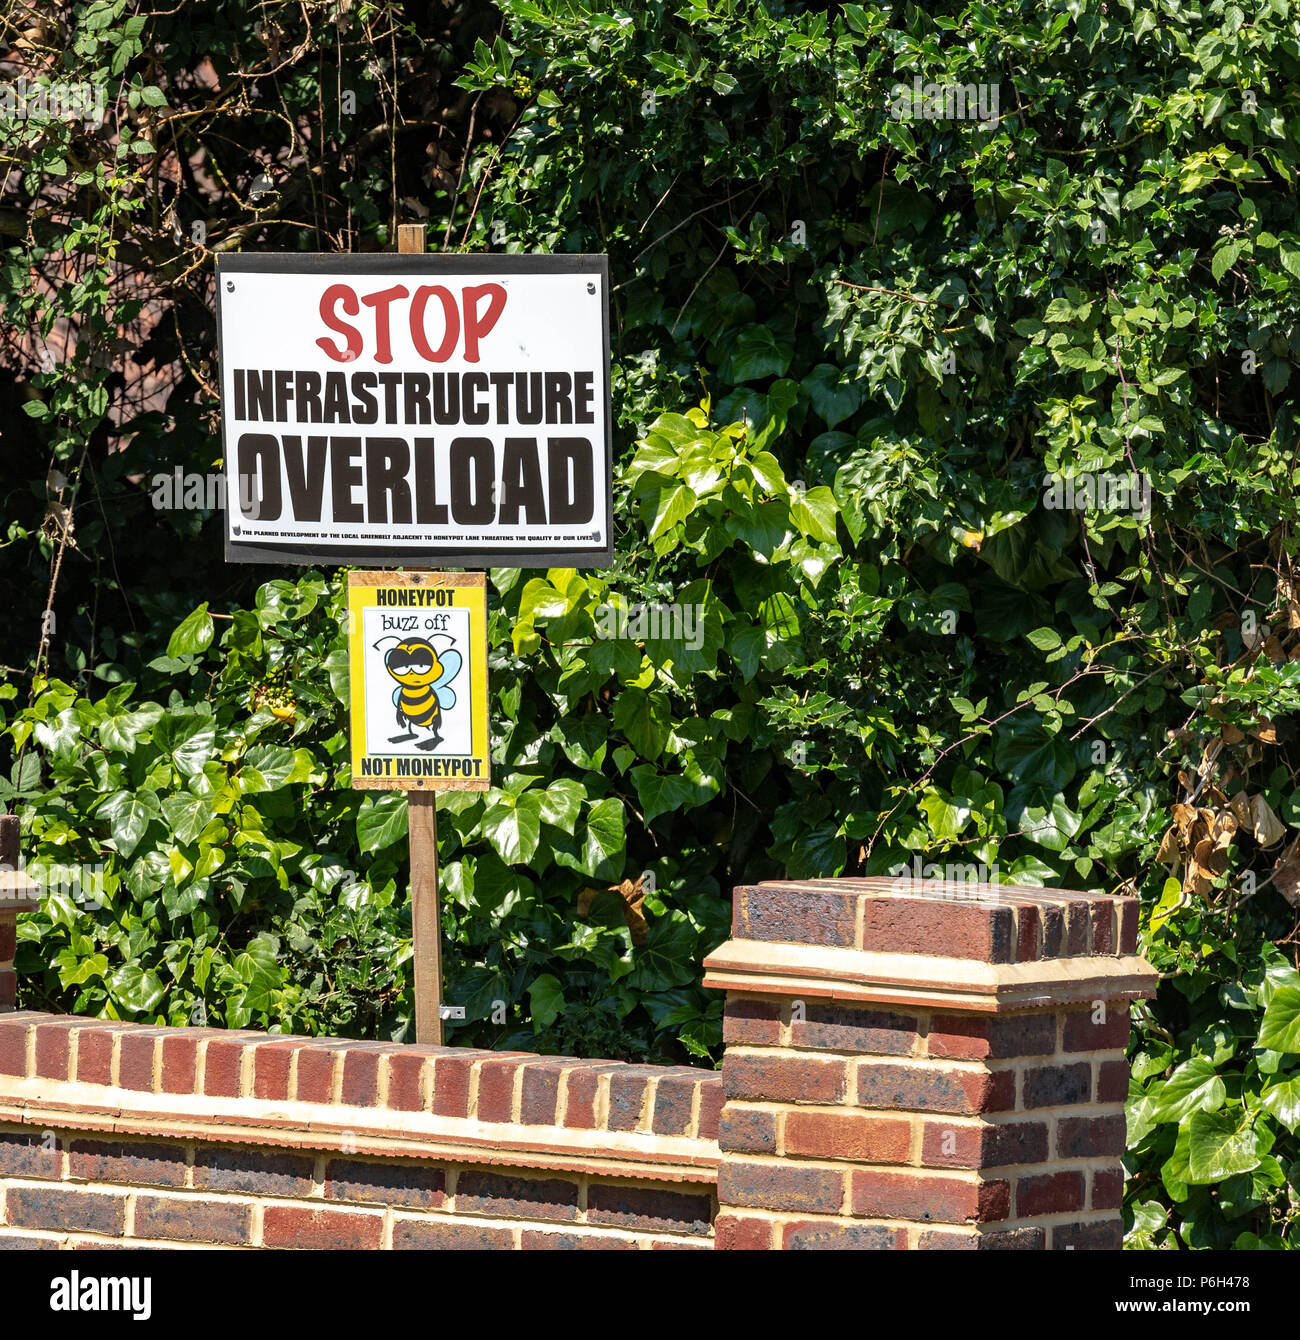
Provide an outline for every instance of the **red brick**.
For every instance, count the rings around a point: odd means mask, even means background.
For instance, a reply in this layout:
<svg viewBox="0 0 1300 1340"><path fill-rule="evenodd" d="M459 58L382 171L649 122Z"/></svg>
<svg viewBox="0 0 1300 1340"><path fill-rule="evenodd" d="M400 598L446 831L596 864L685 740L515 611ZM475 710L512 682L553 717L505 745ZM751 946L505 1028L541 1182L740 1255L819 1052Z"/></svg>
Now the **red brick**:
<svg viewBox="0 0 1300 1340"><path fill-rule="evenodd" d="M968 1115L1012 1109L1015 1101L1015 1077L1012 1071L992 1072L886 1062L860 1063L857 1073L857 1103L863 1107L893 1110L937 1111Z"/></svg>
<svg viewBox="0 0 1300 1340"><path fill-rule="evenodd" d="M226 1038L209 1038L205 1047L204 1076L204 1093L211 1096L239 1097L240 1072L245 1043L242 1037Z"/></svg>
<svg viewBox="0 0 1300 1340"><path fill-rule="evenodd" d="M847 1069L845 1061L838 1059L804 1058L787 1054L767 1055L748 1055L728 1051L723 1057L722 1080L725 1096L730 1099L751 1099L760 1101L826 1103L843 1101L847 1087Z"/></svg>
<svg viewBox="0 0 1300 1340"><path fill-rule="evenodd" d="M113 1140L109 1141L77 1139L69 1147L69 1177L96 1182L108 1182L125 1185L138 1184L179 1187L184 1185L186 1174L186 1151L182 1145Z"/></svg>
<svg viewBox="0 0 1300 1340"><path fill-rule="evenodd" d="M1084 1178L1081 1172L1058 1172L1019 1178L1016 1185L1016 1215L1021 1218L1080 1210L1084 1203Z"/></svg>
<svg viewBox="0 0 1300 1340"><path fill-rule="evenodd" d="M43 1078L55 1080L66 1080L69 1076L70 1039L69 1034L71 1025L65 1022L40 1023L36 1029L34 1074Z"/></svg>
<svg viewBox="0 0 1300 1340"><path fill-rule="evenodd" d="M780 1039L780 1008L775 1001L743 999L728 999L724 1008L723 1035L724 1043L735 1045L775 1045Z"/></svg>
<svg viewBox="0 0 1300 1340"><path fill-rule="evenodd" d="M718 1135L719 1146L723 1152L776 1153L777 1143L776 1113L753 1108L743 1104L728 1104L723 1108Z"/></svg>
<svg viewBox="0 0 1300 1340"><path fill-rule="evenodd" d="M28 1030L26 1021L14 1018L0 1019L0 1074L23 1076L26 1074L26 1043Z"/></svg>
<svg viewBox="0 0 1300 1340"><path fill-rule="evenodd" d="M123 1031L120 1044L118 1078L119 1087L141 1092L154 1092L154 1057L159 1035L157 1031L132 1028Z"/></svg>
<svg viewBox="0 0 1300 1340"><path fill-rule="evenodd" d="M432 1084L433 1112L441 1116L467 1117L469 1109L470 1082L474 1057L455 1057L439 1055L434 1062L434 1070ZM480 1119L485 1119L480 1111Z"/></svg>
<svg viewBox="0 0 1300 1340"><path fill-rule="evenodd" d="M378 1104L378 1082L381 1052L353 1044L344 1049L344 1058L341 1102L349 1106L372 1107Z"/></svg>
<svg viewBox="0 0 1300 1340"><path fill-rule="evenodd" d="M1095 1023L1093 1007L1082 1010L1071 1010L1066 1014L1063 1036L1063 1051L1070 1052L1123 1050L1128 1046L1130 1031L1129 1006L1124 1002L1111 1001L1105 1003L1103 1023Z"/></svg>
<svg viewBox="0 0 1300 1340"><path fill-rule="evenodd" d="M855 1111L832 1112L794 1111L785 1116L784 1145L787 1155L803 1156L826 1159L851 1159L857 1162L892 1164L908 1162L911 1139L911 1123L905 1119L873 1116Z"/></svg>
<svg viewBox="0 0 1300 1340"><path fill-rule="evenodd" d="M12 963L16 952L16 922L13 916L0 915L0 965L8 965Z"/></svg>
<svg viewBox="0 0 1300 1340"><path fill-rule="evenodd" d="M698 1087L699 1075L666 1072L659 1076L656 1084L651 1127L657 1135L686 1136L690 1132L695 1095Z"/></svg>
<svg viewBox="0 0 1300 1340"><path fill-rule="evenodd" d="M526 1125L551 1125L555 1123L560 1086L565 1065L572 1062L561 1060L536 1062L525 1066L521 1083L520 1122Z"/></svg>
<svg viewBox="0 0 1300 1340"><path fill-rule="evenodd" d="M380 1248L384 1223L380 1215L293 1206L270 1205L264 1211L263 1242L266 1247L357 1250Z"/></svg>
<svg viewBox="0 0 1300 1340"><path fill-rule="evenodd" d="M259 1044L253 1048L253 1097L257 1099L282 1102L288 1099L290 1074L293 1057L301 1045L295 1040L284 1040Z"/></svg>
<svg viewBox="0 0 1300 1340"><path fill-rule="evenodd" d="M907 1245L906 1230L883 1225L847 1224L815 1220L786 1223L782 1230L782 1248L789 1250L882 1250L905 1249Z"/></svg>
<svg viewBox="0 0 1300 1340"><path fill-rule="evenodd" d="M986 1231L963 1233L953 1230L936 1229L922 1232L918 1238L918 1248L922 1250L1007 1250L1042 1250L1046 1238L1042 1227L1031 1226L990 1232Z"/></svg>
<svg viewBox="0 0 1300 1340"><path fill-rule="evenodd" d="M251 1206L231 1200L196 1197L160 1197L141 1195L136 1200L133 1235L139 1238L176 1242L189 1242L239 1246L250 1241Z"/></svg>
<svg viewBox="0 0 1300 1340"><path fill-rule="evenodd" d="M1007 1217L1009 1210L1009 1184L1004 1181L981 1181L910 1172L883 1172L872 1169L855 1169L851 1175L851 1205L853 1214L873 1218L889 1218L950 1223L1001 1221Z"/></svg>
<svg viewBox="0 0 1300 1340"><path fill-rule="evenodd" d="M443 1167L393 1161L376 1162L332 1158L327 1164L324 1194L329 1199L435 1209L441 1207L445 1200L446 1171Z"/></svg>
<svg viewBox="0 0 1300 1340"><path fill-rule="evenodd" d="M674 1232L703 1236L708 1234L713 1217L713 1196L705 1191L685 1192L657 1187L632 1187L596 1182L588 1187L587 1220L593 1224L602 1224L648 1232Z"/></svg>
<svg viewBox="0 0 1300 1340"><path fill-rule="evenodd" d="M716 1250L769 1250L772 1246L773 1221L767 1218L726 1213L718 1214L714 1224L714 1245Z"/></svg>
<svg viewBox="0 0 1300 1340"><path fill-rule="evenodd" d="M1023 1082L1023 1106L1027 1109L1088 1102L1091 1082L1090 1067L1085 1063L1031 1067L1025 1072Z"/></svg>
<svg viewBox="0 0 1300 1340"><path fill-rule="evenodd" d="M1070 956L1085 956L1088 952L1090 921L1090 906L1086 900L1075 900L1070 903L1067 910L1066 953Z"/></svg>
<svg viewBox="0 0 1300 1340"><path fill-rule="evenodd" d="M1092 926L1091 951L1093 955L1110 955L1115 953L1115 934L1114 929L1115 911L1113 902L1109 899L1097 900L1092 903Z"/></svg>
<svg viewBox="0 0 1300 1340"><path fill-rule="evenodd" d="M718 1136L720 1116L726 1097L720 1073L715 1072L704 1077L700 1084L700 1098L697 1127L697 1138L707 1140L716 1140Z"/></svg>
<svg viewBox="0 0 1300 1340"><path fill-rule="evenodd" d="M583 1129L596 1129L595 1108L601 1070L589 1067L573 1067L565 1072L565 1112L563 1124L566 1128Z"/></svg>
<svg viewBox="0 0 1300 1340"><path fill-rule="evenodd" d="M454 1209L457 1214L475 1213L498 1217L559 1220L572 1220L577 1218L578 1188L577 1182L558 1178L526 1177L482 1170L468 1170L460 1173L456 1181Z"/></svg>
<svg viewBox="0 0 1300 1340"><path fill-rule="evenodd" d="M402 1111L422 1111L425 1105L422 1089L422 1079L427 1058L425 1054L416 1053L394 1053L388 1057L388 1077L387 1104L390 1109Z"/></svg>
<svg viewBox="0 0 1300 1340"><path fill-rule="evenodd" d="M5 1199L6 1223L11 1226L49 1230L63 1233L88 1232L111 1236L122 1236L126 1199L124 1195L99 1193L63 1187L43 1187L9 1186Z"/></svg>
<svg viewBox="0 0 1300 1340"><path fill-rule="evenodd" d="M865 950L946 956L988 963L1011 963L1013 956L1013 915L1011 907L949 899L942 900L906 897L866 899L863 946Z"/></svg>
<svg viewBox="0 0 1300 1340"><path fill-rule="evenodd" d="M1100 1103L1124 1101L1128 1097L1130 1075L1129 1066L1126 1060L1104 1061L1099 1065L1096 1086L1095 1101Z"/></svg>
<svg viewBox="0 0 1300 1340"><path fill-rule="evenodd" d="M1093 1210L1108 1209L1118 1209L1122 1206L1124 1182L1122 1169L1108 1170L1094 1169L1091 1174L1091 1199L1090 1206Z"/></svg>
<svg viewBox="0 0 1300 1340"><path fill-rule="evenodd" d="M575 1233L568 1231L554 1231L526 1228L521 1233L521 1248L525 1250L638 1250L638 1244L635 1239L612 1234L594 1233Z"/></svg>
<svg viewBox="0 0 1300 1340"><path fill-rule="evenodd" d="M1056 1022L1054 1014L1036 1013L1002 1018L981 1017L972 1015L936 1015L931 1022L926 1049L931 1057L959 1059L1000 1059L1053 1053L1056 1046Z"/></svg>
<svg viewBox="0 0 1300 1340"><path fill-rule="evenodd" d="M432 1219L399 1219L394 1220L393 1245L394 1249L437 1250L508 1250L514 1247L513 1230L473 1223L442 1222Z"/></svg>
<svg viewBox="0 0 1300 1340"><path fill-rule="evenodd" d="M62 1144L56 1136L53 1140L46 1140L44 1132L29 1130L0 1132L0 1184L9 1179L26 1178L59 1180L62 1172Z"/></svg>
<svg viewBox="0 0 1300 1340"><path fill-rule="evenodd" d="M1036 961L1040 956L1040 928L1039 909L1031 905L1022 905L1017 908L1017 929L1016 962Z"/></svg>
<svg viewBox="0 0 1300 1340"><path fill-rule="evenodd" d="M1119 949L1120 954L1136 954L1139 923L1139 901L1132 898L1124 898L1119 901L1118 909L1120 918Z"/></svg>
<svg viewBox="0 0 1300 1340"><path fill-rule="evenodd" d="M106 1086L111 1084L111 1066L114 1029L102 1026L85 1027L79 1032L76 1066L76 1077L79 1082Z"/></svg>
<svg viewBox="0 0 1300 1340"><path fill-rule="evenodd" d="M288 1197L308 1195L313 1187L314 1160L309 1156L222 1146L198 1148L193 1165L193 1183L194 1187L259 1195Z"/></svg>
<svg viewBox="0 0 1300 1340"><path fill-rule="evenodd" d="M1123 1230L1121 1222L1118 1217L1112 1220L1105 1220L1088 1224L1066 1224L1053 1226L1051 1230L1051 1250L1120 1250L1122 1246Z"/></svg>
<svg viewBox="0 0 1300 1340"><path fill-rule="evenodd" d="M646 1110L650 1081L656 1077L654 1066L628 1065L611 1072L609 1084L609 1107L607 1126L610 1131L632 1131L638 1129Z"/></svg>
<svg viewBox="0 0 1300 1340"><path fill-rule="evenodd" d="M480 1121L507 1122L512 1121L512 1108L515 1079L520 1063L517 1059L485 1060L479 1070L476 1116Z"/></svg>
<svg viewBox="0 0 1300 1340"><path fill-rule="evenodd" d="M162 1042L161 1091L165 1093L194 1094L195 1087L199 1038L188 1033L174 1032L164 1036ZM80 1038L79 1048L84 1045L87 1040L84 1034Z"/></svg>
<svg viewBox="0 0 1300 1340"><path fill-rule="evenodd" d="M838 1214L843 1200L843 1171L802 1164L778 1162L746 1162L736 1159L724 1159L719 1168L718 1203L727 1207L750 1207L792 1212Z"/></svg>
<svg viewBox="0 0 1300 1340"><path fill-rule="evenodd" d="M923 1166L977 1169L1045 1162L1048 1156L1048 1135L1046 1123L1038 1122L1018 1122L970 1126L957 1126L939 1121L928 1121L923 1129Z"/></svg>
<svg viewBox="0 0 1300 1340"><path fill-rule="evenodd" d="M326 1104L333 1102L333 1083L339 1053L337 1049L315 1046L303 1046L298 1049L297 1058L295 1095L297 1101ZM211 1045L209 1045L209 1067L211 1064Z"/></svg>
<svg viewBox="0 0 1300 1340"><path fill-rule="evenodd" d="M1126 1123L1122 1113L1110 1116L1061 1118L1057 1127L1057 1158L1064 1159L1102 1157L1109 1156L1118 1157L1123 1154L1126 1143Z"/></svg>
<svg viewBox="0 0 1300 1340"><path fill-rule="evenodd" d="M813 890L786 882L735 889L733 907L733 929L736 937L763 941L846 947L854 946L857 893L837 889Z"/></svg>
<svg viewBox="0 0 1300 1340"><path fill-rule="evenodd" d="M0 968L0 1010L10 1010L15 1006L17 995L17 979L15 970L8 967Z"/></svg>
<svg viewBox="0 0 1300 1340"><path fill-rule="evenodd" d="M806 1005L806 1017L792 1021L792 1045L800 1048L825 1049L871 1054L906 1055L912 1051L917 1034L917 1019L908 1015L859 1008L836 1003L811 1002Z"/></svg>

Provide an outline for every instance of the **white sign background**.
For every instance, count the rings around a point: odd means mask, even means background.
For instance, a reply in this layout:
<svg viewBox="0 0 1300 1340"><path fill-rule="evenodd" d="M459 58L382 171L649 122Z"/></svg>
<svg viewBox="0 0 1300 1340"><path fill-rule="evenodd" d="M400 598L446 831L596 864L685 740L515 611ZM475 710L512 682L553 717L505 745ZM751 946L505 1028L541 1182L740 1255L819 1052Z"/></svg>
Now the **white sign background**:
<svg viewBox="0 0 1300 1340"><path fill-rule="evenodd" d="M227 510L227 559L268 562L256 548L276 550L279 561L352 563L377 567L438 556L437 566L573 566L555 559L578 556L578 566L593 566L610 551L609 404L605 269L603 257L366 257L386 265L362 266L352 257L315 258L289 255L221 258L217 266ZM490 438L494 447L496 492L499 496L505 438L536 438L548 521L528 523L522 510L517 523L458 523L448 506L447 523L362 522L334 521L333 445L324 471L319 522L297 518L282 461L282 513L274 520L251 519L241 511L236 449L244 433L299 436L305 450L309 436L361 438L363 449L355 461L364 468L366 437L433 438L435 496L445 508L451 495L449 449L453 437ZM491 386L476 398L490 410L488 424L406 422L402 388L398 386L395 419L385 415L383 386L370 388L380 407L377 423L312 423L298 419L291 400L287 419L236 418L235 370L315 372L341 374L350 390L352 373L502 373L590 373L592 423L518 423L512 388L509 422L497 423L497 394ZM552 523L547 438L584 438L591 443L594 467L594 512L588 524ZM364 341L360 355L349 361L333 360L316 342L323 338L345 350L348 338L322 320L321 297L331 285L348 285L359 298L402 284L411 295L389 306L391 362L376 361L375 310L363 304L355 317L333 304L336 317L359 331ZM416 350L409 327L412 296L423 285L442 285L454 296L462 316L461 336L447 361L431 363ZM489 283L501 285L507 296L501 315L479 342L478 362L465 361L464 289ZM424 310L425 337L434 350L443 342L443 305L434 295ZM509 267L508 261L531 266L586 264L580 269L553 271ZM365 477L350 490L353 501L366 504ZM326 263L302 272L284 272L313 259ZM477 302L480 316L489 308L486 296Z"/></svg>
<svg viewBox="0 0 1300 1340"><path fill-rule="evenodd" d="M469 661L470 612L466 609L429 609L368 607L361 611L366 660L365 677L365 753L373 755L452 757L466 756L472 753ZM416 739L395 744L389 738L407 733L412 727L398 725L393 695L400 686L385 668L385 653L397 643L382 640L388 638L422 638L431 642L439 653L450 646L460 653L463 665L445 685L456 694L456 705L444 711L438 728L443 740L433 749L418 749L418 743L429 739L428 729L415 729ZM426 628L426 622L437 622L439 628ZM439 631L447 633L454 641L438 635Z"/></svg>

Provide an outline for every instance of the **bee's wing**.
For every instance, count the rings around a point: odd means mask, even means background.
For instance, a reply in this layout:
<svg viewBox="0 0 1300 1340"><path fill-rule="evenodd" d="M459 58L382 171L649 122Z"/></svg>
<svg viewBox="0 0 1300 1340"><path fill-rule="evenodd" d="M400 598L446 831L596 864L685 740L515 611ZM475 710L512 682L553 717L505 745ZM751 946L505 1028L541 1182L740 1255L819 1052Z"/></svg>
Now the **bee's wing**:
<svg viewBox="0 0 1300 1340"><path fill-rule="evenodd" d="M449 710L455 705L456 695L447 685L460 671L462 664L462 658L459 652L451 649L441 653L439 658L442 668L442 673L432 686L441 707Z"/></svg>

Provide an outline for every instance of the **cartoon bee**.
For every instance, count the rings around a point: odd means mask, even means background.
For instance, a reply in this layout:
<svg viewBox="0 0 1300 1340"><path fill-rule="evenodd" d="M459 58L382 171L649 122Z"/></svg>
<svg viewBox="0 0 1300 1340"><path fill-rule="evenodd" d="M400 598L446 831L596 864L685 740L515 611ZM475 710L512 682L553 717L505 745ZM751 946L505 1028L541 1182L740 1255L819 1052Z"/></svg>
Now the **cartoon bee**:
<svg viewBox="0 0 1300 1340"><path fill-rule="evenodd" d="M378 649L391 640L398 642L385 653L385 668L397 684L393 697L398 727L406 728L404 734L389 737L389 743L402 743L416 738L416 727L432 732L430 739L419 741L415 747L422 750L434 749L442 740L440 729L443 711L452 709L456 702L456 693L447 685L459 672L463 663L461 654L450 647L440 652L426 639L411 636L398 641L390 636L373 645Z"/></svg>

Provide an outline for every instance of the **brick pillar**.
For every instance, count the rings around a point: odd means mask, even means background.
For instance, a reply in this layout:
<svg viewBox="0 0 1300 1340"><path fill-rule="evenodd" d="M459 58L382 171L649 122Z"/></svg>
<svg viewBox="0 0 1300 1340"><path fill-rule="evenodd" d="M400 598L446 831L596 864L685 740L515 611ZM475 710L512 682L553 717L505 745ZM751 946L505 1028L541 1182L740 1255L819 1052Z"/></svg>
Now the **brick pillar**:
<svg viewBox="0 0 1300 1340"><path fill-rule="evenodd" d="M0 814L0 1012L14 1009L16 993L16 976L13 965L16 945L16 921L18 913L33 910L36 906L36 886L19 871L19 820L14 816Z"/></svg>
<svg viewBox="0 0 1300 1340"><path fill-rule="evenodd" d="M705 961L705 985L726 990L717 1239L718 1248L1119 1248L1130 1001L1154 994L1157 974L1136 952L1137 900L1053 890L891 879L833 879L760 884L735 890L732 938Z"/></svg>

